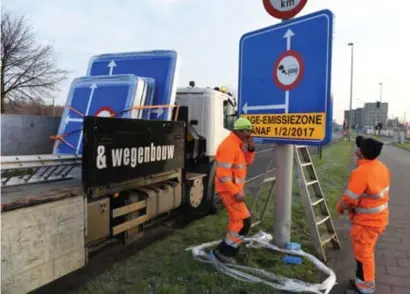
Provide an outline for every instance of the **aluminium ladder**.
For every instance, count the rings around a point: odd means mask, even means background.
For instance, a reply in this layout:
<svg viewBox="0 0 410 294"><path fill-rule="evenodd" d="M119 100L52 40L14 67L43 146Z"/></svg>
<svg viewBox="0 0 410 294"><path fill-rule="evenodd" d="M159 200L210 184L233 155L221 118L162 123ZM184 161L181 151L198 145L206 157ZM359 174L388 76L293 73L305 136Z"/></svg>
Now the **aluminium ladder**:
<svg viewBox="0 0 410 294"><path fill-rule="evenodd" d="M315 247L317 251L322 257L325 262L328 260L325 252L325 245L330 242L335 249L341 249L341 245L334 226L318 177L312 160L307 146L296 145L294 150L295 154L295 160L297 165L296 172L303 203L313 238Z"/></svg>
<svg viewBox="0 0 410 294"><path fill-rule="evenodd" d="M247 183L255 180L263 176L263 180L261 182L256 195L254 199L252 204L251 213L254 217L252 217L253 220L250 227L254 227L261 223L264 217L274 192L274 188L276 181L276 176L272 176L272 175L276 168L272 167L274 162L274 158L275 146L266 150L262 150L258 152L265 152L271 149L272 156L270 161L266 168L265 172L248 180L247 179ZM268 195L261 207L257 207L259 203L259 199L262 192L264 192L266 186L268 186L267 195Z"/></svg>

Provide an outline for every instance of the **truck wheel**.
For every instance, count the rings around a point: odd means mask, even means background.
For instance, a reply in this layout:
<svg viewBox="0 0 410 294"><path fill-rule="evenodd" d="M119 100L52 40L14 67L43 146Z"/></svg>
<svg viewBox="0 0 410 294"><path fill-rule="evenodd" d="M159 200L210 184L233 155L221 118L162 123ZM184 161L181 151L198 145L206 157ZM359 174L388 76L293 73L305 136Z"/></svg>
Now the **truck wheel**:
<svg viewBox="0 0 410 294"><path fill-rule="evenodd" d="M209 170L208 183L206 191L207 195L209 211L209 213L214 214L216 213L223 208L223 204L219 196L215 191L215 184L216 166L216 162L212 161L210 164Z"/></svg>
<svg viewBox="0 0 410 294"><path fill-rule="evenodd" d="M201 179L197 179L193 180L192 184L193 185L189 187L188 193L189 205L192 211L193 210L200 210L201 206L201 205L204 201L204 195L205 197L203 178L199 178Z"/></svg>
<svg viewBox="0 0 410 294"><path fill-rule="evenodd" d="M199 182L196 186L196 188L192 187L188 194L189 199L188 202L191 211L196 214L207 215L215 213L222 207L222 204L219 197L215 194L215 183L216 163L217 162L213 161L206 166L207 171L203 171L209 175L202 179L204 184L202 186ZM202 189L202 193L198 193L200 189Z"/></svg>

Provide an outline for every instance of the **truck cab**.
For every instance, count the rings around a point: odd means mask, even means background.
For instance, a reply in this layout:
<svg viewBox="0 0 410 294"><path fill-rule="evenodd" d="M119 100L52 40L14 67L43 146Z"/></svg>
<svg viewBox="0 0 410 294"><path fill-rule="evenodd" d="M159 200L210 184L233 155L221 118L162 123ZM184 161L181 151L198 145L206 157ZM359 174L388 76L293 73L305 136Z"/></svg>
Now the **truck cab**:
<svg viewBox="0 0 410 294"><path fill-rule="evenodd" d="M203 87L205 88L195 87L187 87L183 88L178 88L176 96L176 103L180 106L187 106L189 110L188 117L189 132L194 133L189 136L199 136L205 139L206 143L206 150L204 150L204 156L211 158L215 156L217 147L233 128L233 125L237 115L236 102L232 95L225 93L217 88Z"/></svg>

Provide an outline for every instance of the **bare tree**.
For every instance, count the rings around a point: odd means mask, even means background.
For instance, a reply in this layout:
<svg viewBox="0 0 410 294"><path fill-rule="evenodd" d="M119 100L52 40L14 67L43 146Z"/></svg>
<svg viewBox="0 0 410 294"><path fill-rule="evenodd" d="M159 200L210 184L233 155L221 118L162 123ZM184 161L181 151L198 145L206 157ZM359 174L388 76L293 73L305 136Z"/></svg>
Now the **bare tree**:
<svg viewBox="0 0 410 294"><path fill-rule="evenodd" d="M39 43L36 39L24 16L15 17L8 12L2 10L1 15L1 102L1 112L5 112L5 104L6 100L11 106L22 101L30 101L36 105L40 106L44 104L45 100L50 99L58 88L58 84L67 77L67 71L57 68L54 56L53 46L48 44L46 45Z"/></svg>

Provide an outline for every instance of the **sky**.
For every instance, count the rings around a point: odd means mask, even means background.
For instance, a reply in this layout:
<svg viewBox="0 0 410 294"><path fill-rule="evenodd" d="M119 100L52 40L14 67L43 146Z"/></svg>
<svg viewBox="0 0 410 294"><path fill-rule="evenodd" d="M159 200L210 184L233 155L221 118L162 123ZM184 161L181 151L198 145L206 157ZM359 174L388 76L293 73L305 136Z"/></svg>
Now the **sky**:
<svg viewBox="0 0 410 294"><path fill-rule="evenodd" d="M160 49L176 49L181 59L178 86L187 86L190 80L195 80L198 86L210 86L225 85L236 90L238 82L239 41L242 35L248 32L278 23L280 21L273 18L265 11L261 1L249 0L81 0L3 0L2 5L6 10L26 16L41 42L54 44L59 67L69 71L69 79L63 82L56 103L64 105L72 79L85 75L89 59L94 55L106 53ZM374 102L380 98L380 89L379 82L383 83L382 100L389 103L389 117L398 117L403 120L405 112L410 121L410 93L409 89L410 49L410 20L408 13L410 2L406 0L387 1L381 0L309 0L300 16L322 9L329 9L335 14L332 73L332 89L334 100L334 117L339 123L343 121L343 110L349 108L350 90L350 48L347 43L354 42L354 63L353 108L360 107L366 102Z"/></svg>

